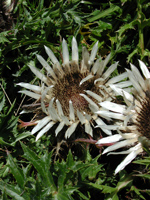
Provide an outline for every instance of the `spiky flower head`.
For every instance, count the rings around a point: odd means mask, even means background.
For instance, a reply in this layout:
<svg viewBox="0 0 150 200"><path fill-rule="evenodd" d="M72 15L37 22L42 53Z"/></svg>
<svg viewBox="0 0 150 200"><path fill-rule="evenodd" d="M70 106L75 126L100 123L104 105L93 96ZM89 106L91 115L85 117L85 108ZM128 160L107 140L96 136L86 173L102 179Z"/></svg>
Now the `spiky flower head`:
<svg viewBox="0 0 150 200"><path fill-rule="evenodd" d="M47 61L46 61L39 55L37 55L37 58L47 72L45 75L39 71L35 66L29 65L31 70L42 82L40 86L28 84L29 83L19 83L20 86L29 89L21 91L21 93L25 94L35 99L37 103L40 102L40 105L37 109L36 114L39 115L43 112L44 116L41 120L37 120L37 125L33 129L31 133L32 134L38 133L36 139L37 140L45 133L51 129L51 127L57 124L57 128L55 130L56 137L62 129L66 127L65 134L65 138L69 138L74 132L79 124L84 127L85 132L93 137L93 130L92 126L96 123L101 127L101 125L106 125L99 115L95 113L102 108L99 106L99 102L107 101L111 101L113 97L113 91L108 85L112 83L117 83L121 80L125 78L127 74L120 75L109 80L110 75L117 67L118 62L114 63L106 71L105 68L110 58L110 54L103 61L101 57L95 61L95 57L97 53L98 47L98 42L96 42L90 55L85 47L82 48L82 59L80 65L79 63L78 46L75 38L73 36L72 43L72 60L69 59L69 53L66 41L63 38L62 47L62 51L63 61L61 65L58 60L53 53L49 48L45 46L45 50L47 54L51 60L51 67ZM111 131L106 128L101 129L107 134L111 136Z"/></svg>
<svg viewBox="0 0 150 200"><path fill-rule="evenodd" d="M128 75L133 86L132 90L132 94L129 93L122 89L115 86L116 85L111 85L111 88L115 91L117 95L123 96L124 101L127 105L120 105L115 103L109 102L102 102L101 105L105 110L106 114L112 116L110 117L117 120L115 125L110 126L111 129L118 130L118 134L113 135L99 140L96 144L100 144L115 143L111 146L106 148L103 153L116 154L116 155L121 154L128 154L126 158L119 164L115 171L116 174L121 170L125 168L137 155L143 152L143 147L149 148L150 144L150 73L148 69L145 64L141 61L139 61L140 68L143 74L143 77L137 68L131 63L131 70L127 69ZM112 152L119 149L124 147L128 148L127 150L123 150L119 152ZM101 111L96 112L101 114ZM121 119L118 121L119 117Z"/></svg>

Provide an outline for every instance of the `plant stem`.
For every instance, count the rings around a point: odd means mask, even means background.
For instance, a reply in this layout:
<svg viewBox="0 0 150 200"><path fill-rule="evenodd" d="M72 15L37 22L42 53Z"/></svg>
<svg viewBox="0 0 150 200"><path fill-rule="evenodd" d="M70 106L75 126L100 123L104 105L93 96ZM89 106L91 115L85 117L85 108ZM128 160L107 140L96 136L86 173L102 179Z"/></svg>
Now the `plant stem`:
<svg viewBox="0 0 150 200"><path fill-rule="evenodd" d="M137 13L139 21L138 27L139 35L139 45L141 52L141 60L144 56L144 38L143 33L142 20L143 22L142 15L142 5L140 1L141 0L137 0L137 10L138 8Z"/></svg>

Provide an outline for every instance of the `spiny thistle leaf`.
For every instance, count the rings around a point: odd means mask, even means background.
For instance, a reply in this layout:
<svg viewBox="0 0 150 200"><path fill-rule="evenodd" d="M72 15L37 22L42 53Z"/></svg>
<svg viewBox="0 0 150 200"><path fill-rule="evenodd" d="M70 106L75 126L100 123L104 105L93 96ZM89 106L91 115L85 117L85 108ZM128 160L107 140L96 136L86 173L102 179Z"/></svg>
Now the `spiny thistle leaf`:
<svg viewBox="0 0 150 200"><path fill-rule="evenodd" d="M49 187L49 190L55 191L56 190L56 186L55 185L51 174L49 170L50 169L50 165L48 165L48 162L50 162L51 152L48 156L48 154L44 155L41 159L31 150L25 145L22 142L21 145L23 149L24 153L24 157L29 161L32 163L35 168L39 173L43 179L43 180L47 187Z"/></svg>
<svg viewBox="0 0 150 200"><path fill-rule="evenodd" d="M17 182L21 189L22 188L23 189L24 188L24 184L25 180L23 174L21 170L14 161L13 158L9 152L7 153L9 162L8 165L11 171Z"/></svg>
<svg viewBox="0 0 150 200"><path fill-rule="evenodd" d="M23 190L18 189L18 187L16 190L16 187L6 183L2 181L0 181L0 189L3 191L9 196L16 200L30 200L30 197L28 195L24 194L23 193L24 193ZM22 196L21 194L22 193Z"/></svg>

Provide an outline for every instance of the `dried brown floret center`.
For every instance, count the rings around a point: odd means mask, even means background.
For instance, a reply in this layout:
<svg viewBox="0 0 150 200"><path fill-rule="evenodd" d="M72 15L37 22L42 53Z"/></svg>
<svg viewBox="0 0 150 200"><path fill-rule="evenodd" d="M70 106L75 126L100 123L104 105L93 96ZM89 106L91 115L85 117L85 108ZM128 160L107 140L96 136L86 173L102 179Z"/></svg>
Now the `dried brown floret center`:
<svg viewBox="0 0 150 200"><path fill-rule="evenodd" d="M137 121L137 128L139 132L142 136L144 136L149 139L150 139L150 97L148 94L147 96L143 102L141 104L142 106L139 112L138 113L136 121Z"/></svg>
<svg viewBox="0 0 150 200"><path fill-rule="evenodd" d="M89 73L73 72L73 73L69 73L64 76L63 78L59 79L59 82L55 84L54 88L53 89L53 96L60 101L61 105L62 105L63 111L66 116L69 116L69 102L71 99L76 115L76 111L78 110L82 112L84 111L85 112L89 114L91 112L89 108L89 103L85 100L86 99L79 94L84 94L88 96L85 91L85 90L89 90L96 93L97 94L99 94L99 88L96 86L94 84L95 77L92 78L87 81L86 81L80 85L81 80L87 76L88 74ZM88 97L94 101L97 101L92 98L93 97Z"/></svg>

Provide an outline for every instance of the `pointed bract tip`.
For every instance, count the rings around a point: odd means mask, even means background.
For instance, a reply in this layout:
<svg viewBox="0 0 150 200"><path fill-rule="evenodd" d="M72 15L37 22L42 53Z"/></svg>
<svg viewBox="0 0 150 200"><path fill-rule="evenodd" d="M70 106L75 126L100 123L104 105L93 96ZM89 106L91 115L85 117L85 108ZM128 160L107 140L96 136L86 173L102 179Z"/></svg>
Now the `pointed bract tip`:
<svg viewBox="0 0 150 200"><path fill-rule="evenodd" d="M63 43L67 41L63 38L63 42L62 40Z"/></svg>
<svg viewBox="0 0 150 200"><path fill-rule="evenodd" d="M98 42L99 44L98 40L95 44L95 46L98 46Z"/></svg>
<svg viewBox="0 0 150 200"><path fill-rule="evenodd" d="M76 43L76 39L73 35L72 41L75 41Z"/></svg>
<svg viewBox="0 0 150 200"><path fill-rule="evenodd" d="M19 113L20 115L26 113L26 111L24 110Z"/></svg>

